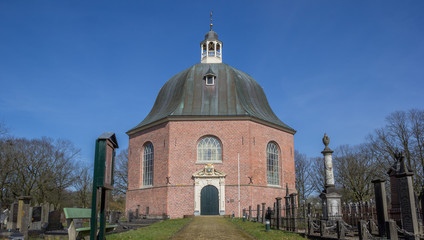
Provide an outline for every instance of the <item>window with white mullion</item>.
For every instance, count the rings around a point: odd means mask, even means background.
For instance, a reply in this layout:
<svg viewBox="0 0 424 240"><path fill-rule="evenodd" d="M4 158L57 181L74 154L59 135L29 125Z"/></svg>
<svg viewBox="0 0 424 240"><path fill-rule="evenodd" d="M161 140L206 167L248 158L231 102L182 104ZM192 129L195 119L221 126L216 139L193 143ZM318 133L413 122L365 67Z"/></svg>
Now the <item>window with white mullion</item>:
<svg viewBox="0 0 424 240"><path fill-rule="evenodd" d="M279 177L279 152L278 148L276 144L272 142L269 142L267 146L267 183L271 185L278 185L280 184Z"/></svg>
<svg viewBox="0 0 424 240"><path fill-rule="evenodd" d="M198 144L197 153L197 158L198 162L213 162L222 161L222 156L221 145L218 139L217 139L213 137L205 137L200 140Z"/></svg>
<svg viewBox="0 0 424 240"><path fill-rule="evenodd" d="M151 143L147 143L144 148L143 161L143 186L152 186L153 184L153 169L154 155L154 151L153 144Z"/></svg>

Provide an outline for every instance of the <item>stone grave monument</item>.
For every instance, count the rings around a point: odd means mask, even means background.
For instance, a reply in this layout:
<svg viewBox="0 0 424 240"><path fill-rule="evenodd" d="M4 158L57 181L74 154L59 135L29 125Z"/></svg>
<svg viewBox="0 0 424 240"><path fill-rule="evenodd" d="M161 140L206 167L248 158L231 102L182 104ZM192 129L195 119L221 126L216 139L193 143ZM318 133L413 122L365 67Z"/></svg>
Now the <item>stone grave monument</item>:
<svg viewBox="0 0 424 240"><path fill-rule="evenodd" d="M11 230L12 231L16 229L17 225L18 208L18 204L19 203L15 202L11 204L9 214L8 221L6 227L6 228Z"/></svg>
<svg viewBox="0 0 424 240"><path fill-rule="evenodd" d="M406 234L405 239L410 240L420 239L415 235L419 234L418 220L417 215L413 185L412 177L414 174L407 166L403 153L398 153L394 156L400 164L399 170L395 176L398 180L399 188L398 190L401 210L402 222L402 228L409 233L416 236L411 236L408 234Z"/></svg>
<svg viewBox="0 0 424 240"><path fill-rule="evenodd" d="M30 221L30 205L31 197L29 196L22 196L18 198L17 227L19 230L19 232L23 234L26 240L28 237L28 233Z"/></svg>
<svg viewBox="0 0 424 240"><path fill-rule="evenodd" d="M322 200L323 220L338 220L342 219L341 202L341 195L336 191L335 184L333 169L332 153L335 152L328 147L330 140L326 133L324 134L323 141L325 148L322 152L324 156L325 176L325 189L321 192L320 197Z"/></svg>

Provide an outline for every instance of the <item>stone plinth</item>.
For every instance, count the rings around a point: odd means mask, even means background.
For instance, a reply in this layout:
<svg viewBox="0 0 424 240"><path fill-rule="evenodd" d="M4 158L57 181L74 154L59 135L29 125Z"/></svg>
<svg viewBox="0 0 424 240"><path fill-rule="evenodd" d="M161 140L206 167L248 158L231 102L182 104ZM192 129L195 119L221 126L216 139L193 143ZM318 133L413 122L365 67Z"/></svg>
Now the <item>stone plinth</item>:
<svg viewBox="0 0 424 240"><path fill-rule="evenodd" d="M386 224L385 224L388 220L387 202L386 197L385 184L385 180L377 179L376 179L371 182L374 183L375 196L376 206L378 225L379 236L381 237L386 236Z"/></svg>
<svg viewBox="0 0 424 240"><path fill-rule="evenodd" d="M30 221L30 214L31 216L30 209L30 205L31 197L29 196L22 196L18 198L18 210L17 223L17 227L21 233L25 236L25 239L29 238L28 237L28 232Z"/></svg>
<svg viewBox="0 0 424 240"><path fill-rule="evenodd" d="M322 198L323 220L338 220L342 219L341 202L341 195L335 191L335 188L327 188L325 192L324 190L320 195L321 200Z"/></svg>
<svg viewBox="0 0 424 240"><path fill-rule="evenodd" d="M395 175L399 182L399 196L401 208L402 222L402 228L407 231L415 235L419 233L418 225L418 221L416 209L414 192L412 178L413 172L408 169L406 165L405 159L403 155L401 155L400 160L400 171ZM418 237L408 236L404 238L408 240L419 239Z"/></svg>

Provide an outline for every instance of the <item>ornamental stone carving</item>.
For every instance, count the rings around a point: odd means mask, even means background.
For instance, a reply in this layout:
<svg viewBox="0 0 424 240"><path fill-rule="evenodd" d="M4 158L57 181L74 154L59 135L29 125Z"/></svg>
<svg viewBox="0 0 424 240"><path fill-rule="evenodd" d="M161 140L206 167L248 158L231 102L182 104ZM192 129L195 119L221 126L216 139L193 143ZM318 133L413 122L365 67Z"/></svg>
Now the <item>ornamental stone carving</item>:
<svg viewBox="0 0 424 240"><path fill-rule="evenodd" d="M214 168L213 164L207 164L204 168L194 173L193 176L195 184L194 201L195 208L194 211L194 215L200 215L201 213L200 211L201 207L200 205L201 191L205 186L210 185L214 186L218 189L219 205L219 214L224 216L225 212L225 179L226 175L222 172Z"/></svg>

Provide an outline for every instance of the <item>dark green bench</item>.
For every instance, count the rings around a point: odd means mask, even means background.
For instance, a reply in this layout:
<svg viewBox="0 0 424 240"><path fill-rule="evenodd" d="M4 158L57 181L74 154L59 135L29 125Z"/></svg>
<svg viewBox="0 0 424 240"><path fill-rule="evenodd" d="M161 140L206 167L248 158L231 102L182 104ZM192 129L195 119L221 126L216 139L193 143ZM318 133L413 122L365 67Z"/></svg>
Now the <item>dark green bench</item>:
<svg viewBox="0 0 424 240"><path fill-rule="evenodd" d="M85 237L90 235L90 227L79 227L75 226L74 218L75 219L90 219L91 217L91 209L79 208L65 208L63 209L65 216L67 220L68 232L69 240L74 240L81 239ZM108 232L112 231L118 226L116 225L107 225L105 230Z"/></svg>

